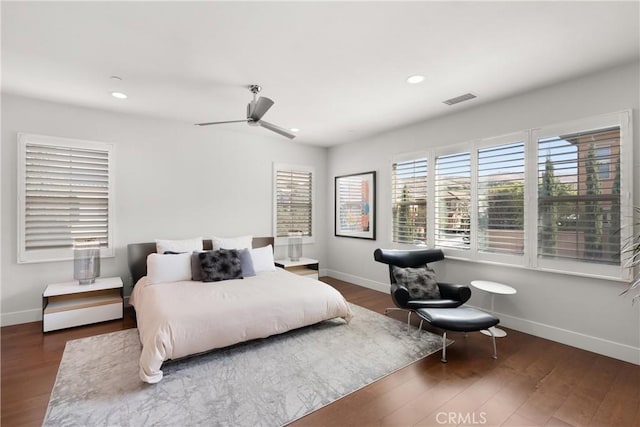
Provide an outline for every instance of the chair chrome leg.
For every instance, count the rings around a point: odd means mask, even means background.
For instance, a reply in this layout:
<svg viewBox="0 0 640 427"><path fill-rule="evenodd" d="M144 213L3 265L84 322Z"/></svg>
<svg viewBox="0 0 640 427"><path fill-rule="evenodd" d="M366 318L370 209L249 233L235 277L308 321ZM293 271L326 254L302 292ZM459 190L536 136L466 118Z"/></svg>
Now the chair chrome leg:
<svg viewBox="0 0 640 427"><path fill-rule="evenodd" d="M416 336L416 338L420 337L421 335L423 323L423 321L421 318L418 330Z"/></svg>
<svg viewBox="0 0 640 427"><path fill-rule="evenodd" d="M488 329L491 335L493 344L493 354L492 358L496 360L497 360L497 350L496 345L495 336L490 327L489 329Z"/></svg>
<svg viewBox="0 0 640 427"><path fill-rule="evenodd" d="M447 363L446 356L446 331L444 331L442 339L442 355L441 362L443 363Z"/></svg>

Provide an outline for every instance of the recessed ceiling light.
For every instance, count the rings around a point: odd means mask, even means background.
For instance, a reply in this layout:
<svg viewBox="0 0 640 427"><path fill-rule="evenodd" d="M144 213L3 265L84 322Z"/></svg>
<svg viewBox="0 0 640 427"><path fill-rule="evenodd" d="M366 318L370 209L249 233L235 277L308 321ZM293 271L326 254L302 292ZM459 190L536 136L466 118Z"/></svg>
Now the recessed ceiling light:
<svg viewBox="0 0 640 427"><path fill-rule="evenodd" d="M111 82L110 87L110 94L114 97L118 99L127 99L128 97L123 91L122 78L114 75L110 77Z"/></svg>
<svg viewBox="0 0 640 427"><path fill-rule="evenodd" d="M290 128L289 130L292 132L296 133L300 131L300 129L298 128Z"/></svg>
<svg viewBox="0 0 640 427"><path fill-rule="evenodd" d="M406 81L410 84L417 84L422 82L426 78L422 75L413 75L409 77L408 77Z"/></svg>
<svg viewBox="0 0 640 427"><path fill-rule="evenodd" d="M127 95L121 92L111 92L111 94L114 98L121 99L127 99L128 97Z"/></svg>

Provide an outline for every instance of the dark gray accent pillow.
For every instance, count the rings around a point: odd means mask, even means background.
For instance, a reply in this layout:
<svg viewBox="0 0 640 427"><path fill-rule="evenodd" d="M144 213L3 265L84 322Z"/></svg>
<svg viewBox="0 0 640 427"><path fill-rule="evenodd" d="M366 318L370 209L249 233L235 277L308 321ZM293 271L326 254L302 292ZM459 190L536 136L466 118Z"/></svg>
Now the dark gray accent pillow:
<svg viewBox="0 0 640 427"><path fill-rule="evenodd" d="M249 249L242 249L238 251L239 253L242 272L243 277L251 277L256 275L255 269L253 264L253 260L250 253Z"/></svg>
<svg viewBox="0 0 640 427"><path fill-rule="evenodd" d="M202 282L214 282L218 281L243 278L239 253L238 250L233 250L219 249L221 250L203 252L198 254L202 271Z"/></svg>
<svg viewBox="0 0 640 427"><path fill-rule="evenodd" d="M200 251L194 251L192 254L191 260L192 278L193 281L201 281L203 280L202 275L202 268L201 266L199 254L203 252Z"/></svg>
<svg viewBox="0 0 640 427"><path fill-rule="evenodd" d="M425 265L424 267L412 268L402 268L393 266L392 272L397 283L404 286L408 289L409 293L411 299L437 299L441 298L434 271Z"/></svg>

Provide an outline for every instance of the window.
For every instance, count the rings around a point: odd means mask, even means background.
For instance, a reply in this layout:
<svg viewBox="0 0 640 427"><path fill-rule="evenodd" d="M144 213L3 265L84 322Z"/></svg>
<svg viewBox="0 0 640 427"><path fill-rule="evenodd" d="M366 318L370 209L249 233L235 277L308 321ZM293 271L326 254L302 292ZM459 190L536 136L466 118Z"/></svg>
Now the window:
<svg viewBox="0 0 640 427"><path fill-rule="evenodd" d="M438 156L436 160L435 187L436 214L435 221L435 243L437 247L469 250L471 224L470 220L471 184L471 157L469 152L460 153Z"/></svg>
<svg viewBox="0 0 640 427"><path fill-rule="evenodd" d="M286 238L291 233L300 233L305 241L310 242L313 235L313 168L302 166L274 165L274 189L275 193L274 210L274 222L275 238Z"/></svg>
<svg viewBox="0 0 640 427"><path fill-rule="evenodd" d="M19 263L72 259L74 242L90 240L98 243L101 248L101 256L114 256L112 227L113 219L113 190L111 168L111 144L27 134L19 134L18 190L19 198L19 238L18 259Z"/></svg>
<svg viewBox="0 0 640 427"><path fill-rule="evenodd" d="M611 146L600 146L596 148L596 157L599 179L610 179L611 159ZM619 156L618 159L619 162Z"/></svg>
<svg viewBox="0 0 640 427"><path fill-rule="evenodd" d="M620 127L614 127L543 138L538 141L538 256L544 258L580 260L592 263L620 265ZM606 157L607 171L603 173L601 160Z"/></svg>
<svg viewBox="0 0 640 427"><path fill-rule="evenodd" d="M392 240L397 243L426 244L426 235L427 185L427 158L420 158L415 160L393 163L392 168L392 219L393 225Z"/></svg>
<svg viewBox="0 0 640 427"><path fill-rule="evenodd" d="M393 242L409 244L426 244L444 249L448 257L500 263L544 270L627 281L631 271L625 267L625 255L620 248L632 233L633 141L631 131L631 112L623 111L461 144L435 150L424 155L422 170L417 168L418 160L394 163L392 187L393 223ZM417 197L408 184L420 181L424 191ZM427 213L419 216L419 221L412 221L411 210ZM427 160L435 166L427 171Z"/></svg>
<svg viewBox="0 0 640 427"><path fill-rule="evenodd" d="M513 143L488 147L478 150L477 180L478 226L478 248L479 252L523 255L524 251L524 222L525 214L524 209L525 161L524 141Z"/></svg>

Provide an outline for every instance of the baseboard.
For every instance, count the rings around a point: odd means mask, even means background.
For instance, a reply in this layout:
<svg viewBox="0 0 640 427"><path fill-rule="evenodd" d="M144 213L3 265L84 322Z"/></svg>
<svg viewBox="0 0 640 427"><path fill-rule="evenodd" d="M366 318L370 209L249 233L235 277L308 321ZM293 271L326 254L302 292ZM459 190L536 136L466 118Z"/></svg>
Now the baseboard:
<svg viewBox="0 0 640 427"><path fill-rule="evenodd" d="M629 345L623 344L565 329L537 322L500 313L495 313L500 319L500 324L508 328L539 337L613 358L634 364L640 365L640 349ZM327 275L334 278L371 289L387 293L389 292L389 284L382 283L338 271L327 269Z"/></svg>
<svg viewBox="0 0 640 427"><path fill-rule="evenodd" d="M367 279L333 270L327 269L326 271L326 275L337 279L346 281L350 283L354 284L385 293L390 293L390 285L387 283L383 283Z"/></svg>
<svg viewBox="0 0 640 427"><path fill-rule="evenodd" d="M577 332L512 316L502 313L495 313L500 319L500 324L504 326L518 331L589 351L634 364L640 365L640 348L636 348L632 346Z"/></svg>
<svg viewBox="0 0 640 427"><path fill-rule="evenodd" d="M0 326L6 326L25 323L33 322L42 320L42 309L31 309L29 310L18 311L14 312L2 313L0 319Z"/></svg>

